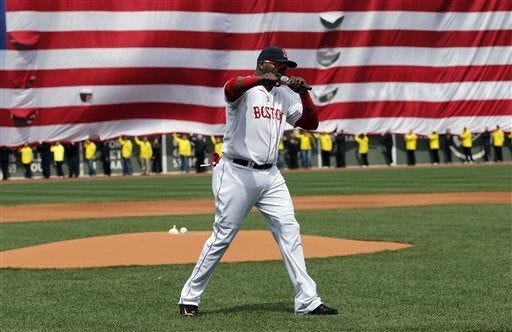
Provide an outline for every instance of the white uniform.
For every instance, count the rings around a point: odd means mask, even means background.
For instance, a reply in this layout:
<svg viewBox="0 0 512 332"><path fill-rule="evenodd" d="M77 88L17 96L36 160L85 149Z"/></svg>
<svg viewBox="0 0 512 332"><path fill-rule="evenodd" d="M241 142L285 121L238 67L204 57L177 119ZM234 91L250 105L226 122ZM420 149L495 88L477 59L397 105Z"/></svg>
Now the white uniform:
<svg viewBox="0 0 512 332"><path fill-rule="evenodd" d="M285 127L285 121L293 125L302 115L302 104L297 95L287 87L275 87L270 92L260 85L247 90L236 102L228 102L226 113L226 129L223 148L223 156L213 171L212 188L215 198L215 221L213 225L213 233L205 243L194 270L182 289L179 304L199 305L201 295L206 288L213 271L231 242L237 233L242 222L253 206L257 208L265 219L280 249L288 273L296 292L295 301L295 312L300 314L310 312L322 303L317 294L315 283L307 273L301 244L300 227L295 218L293 205L288 189L282 176L276 165L278 157L278 146Z"/></svg>

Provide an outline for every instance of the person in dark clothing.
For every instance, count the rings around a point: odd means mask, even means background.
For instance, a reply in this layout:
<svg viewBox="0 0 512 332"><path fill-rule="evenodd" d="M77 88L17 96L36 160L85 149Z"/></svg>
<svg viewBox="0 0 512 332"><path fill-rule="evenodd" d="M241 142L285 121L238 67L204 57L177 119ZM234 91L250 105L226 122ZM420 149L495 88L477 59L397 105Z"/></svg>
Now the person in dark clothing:
<svg viewBox="0 0 512 332"><path fill-rule="evenodd" d="M106 176L110 177L111 175L111 165L110 150L110 146L109 141L104 141L102 142L101 143L101 154L100 156L103 168L103 171Z"/></svg>
<svg viewBox="0 0 512 332"><path fill-rule="evenodd" d="M160 138L156 137L151 141L151 147L153 150L153 154L151 157L151 171L156 174L158 174L162 173L162 145L160 142Z"/></svg>
<svg viewBox="0 0 512 332"><path fill-rule="evenodd" d="M160 138L154 138L152 141L152 146L153 154L151 158L152 160L152 172L156 174L158 174L162 173L162 152L161 147Z"/></svg>
<svg viewBox="0 0 512 332"><path fill-rule="evenodd" d="M483 159L487 163L491 161L491 134L487 127L486 127L484 132L481 135L484 151Z"/></svg>
<svg viewBox="0 0 512 332"><path fill-rule="evenodd" d="M447 129L445 134L443 137L443 148L445 159L445 163L452 163L452 154L451 147L455 145L454 144L453 137L449 129Z"/></svg>
<svg viewBox="0 0 512 332"><path fill-rule="evenodd" d="M393 147L393 137L390 131L388 129L383 135L383 143L385 150L385 161L388 166L392 165L393 163L392 149Z"/></svg>
<svg viewBox="0 0 512 332"><path fill-rule="evenodd" d="M9 164L10 160L9 160L11 152L8 147L4 146L0 147L0 161L2 172L2 179L4 180L8 180L10 176L9 171Z"/></svg>
<svg viewBox="0 0 512 332"><path fill-rule="evenodd" d="M71 142L65 145L65 154L67 159L67 163L69 172L69 178L75 177L75 178L79 176L79 144L76 142Z"/></svg>
<svg viewBox="0 0 512 332"><path fill-rule="evenodd" d="M300 150L300 144L293 134L291 135L289 139L284 141L285 146L287 151L288 158L288 168L291 169L295 169L299 168L298 159L298 154Z"/></svg>
<svg viewBox="0 0 512 332"><path fill-rule="evenodd" d="M338 168L342 168L346 167L346 161L345 157L346 149L346 138L343 130L341 130L336 133L335 137L335 141L336 151L335 149L336 167Z"/></svg>
<svg viewBox="0 0 512 332"><path fill-rule="evenodd" d="M205 163L205 157L207 153L208 149L207 148L206 141L203 135L199 134L192 138L192 141L194 145L194 155L196 159L195 165L196 171L197 173L201 173L205 172L205 168L200 166L201 165Z"/></svg>
<svg viewBox="0 0 512 332"><path fill-rule="evenodd" d="M41 165L43 177L47 179L50 178L51 172L52 155L50 143L42 142L37 148L37 152L39 153L41 161Z"/></svg>

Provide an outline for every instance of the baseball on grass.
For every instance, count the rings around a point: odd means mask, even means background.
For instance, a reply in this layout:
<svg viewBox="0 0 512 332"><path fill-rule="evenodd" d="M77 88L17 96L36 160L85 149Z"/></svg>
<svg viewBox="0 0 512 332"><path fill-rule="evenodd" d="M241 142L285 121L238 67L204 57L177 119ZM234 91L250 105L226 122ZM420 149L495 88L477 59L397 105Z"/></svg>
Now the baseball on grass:
<svg viewBox="0 0 512 332"><path fill-rule="evenodd" d="M179 231L182 235L183 234L187 233L187 231L188 231L186 227L181 227Z"/></svg>

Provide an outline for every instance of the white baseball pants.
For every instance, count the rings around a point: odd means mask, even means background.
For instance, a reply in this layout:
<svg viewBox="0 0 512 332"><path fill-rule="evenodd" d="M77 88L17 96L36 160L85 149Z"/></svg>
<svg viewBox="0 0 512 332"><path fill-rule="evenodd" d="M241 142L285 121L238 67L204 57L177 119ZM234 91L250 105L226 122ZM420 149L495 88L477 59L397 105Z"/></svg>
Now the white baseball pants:
<svg viewBox="0 0 512 332"><path fill-rule="evenodd" d="M215 221L213 225L213 232L204 245L192 274L183 287L179 304L199 305L201 295L206 288L215 268L237 233L242 222L254 205L264 217L280 249L289 276L296 292L294 309L296 313L303 314L312 310L322 303L317 294L316 285L312 278L307 274L300 236L300 227L295 218L292 200L283 177L276 166L266 170L259 170L235 164L229 158L223 157L220 162L213 170L212 188L215 198Z"/></svg>

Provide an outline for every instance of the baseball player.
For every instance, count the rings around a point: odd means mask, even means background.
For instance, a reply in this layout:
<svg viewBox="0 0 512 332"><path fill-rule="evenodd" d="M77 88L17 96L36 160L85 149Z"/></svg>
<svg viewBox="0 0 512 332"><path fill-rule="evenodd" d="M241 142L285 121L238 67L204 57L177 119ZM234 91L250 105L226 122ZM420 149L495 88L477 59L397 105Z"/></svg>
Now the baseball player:
<svg viewBox="0 0 512 332"><path fill-rule="evenodd" d="M254 75L233 78L224 85L226 105L226 122L222 157L213 169L212 188L215 198L215 219L211 236L205 243L190 277L184 285L179 302L181 316L195 317L199 315L198 308L202 294L206 288L215 268L237 233L243 220L254 205L258 209L266 221L279 247L288 273L296 293L294 310L298 314L329 315L338 314L338 310L324 305L317 294L316 285L307 272L301 243L300 226L295 218L292 200L285 181L276 165L278 158L278 146L285 127L285 123L308 130L315 130L319 124L314 104L308 92L310 88L302 77L284 77L287 68L297 68L297 63L288 59L286 52L282 48L271 46L262 50L258 57Z"/></svg>

